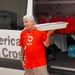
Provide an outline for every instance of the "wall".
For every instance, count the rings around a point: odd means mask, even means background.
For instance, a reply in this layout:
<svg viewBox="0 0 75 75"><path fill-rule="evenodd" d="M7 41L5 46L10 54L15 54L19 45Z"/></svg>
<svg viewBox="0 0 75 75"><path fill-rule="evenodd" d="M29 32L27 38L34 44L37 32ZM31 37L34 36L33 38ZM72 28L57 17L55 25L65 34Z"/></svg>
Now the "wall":
<svg viewBox="0 0 75 75"><path fill-rule="evenodd" d="M37 6L35 8L35 12L38 13L49 13L51 15L57 12L67 13L68 14L74 12L75 14L75 3L70 3L72 4L68 3L69 4L65 3L67 4L50 4L46 5L48 4L44 4L40 5L42 4L38 5L34 5ZM39 8L40 8L40 9L39 10Z"/></svg>

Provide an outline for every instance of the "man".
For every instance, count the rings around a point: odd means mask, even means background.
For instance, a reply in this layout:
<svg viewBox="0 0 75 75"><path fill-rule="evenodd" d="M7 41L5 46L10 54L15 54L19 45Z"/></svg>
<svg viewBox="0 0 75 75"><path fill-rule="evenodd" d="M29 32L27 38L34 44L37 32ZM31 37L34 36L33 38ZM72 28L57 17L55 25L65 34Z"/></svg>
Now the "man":
<svg viewBox="0 0 75 75"><path fill-rule="evenodd" d="M20 39L21 53L21 60L23 67L25 70L25 75L49 75L47 71L46 60L45 51L44 46L48 47L50 44L50 33L51 35L52 31L43 31L37 30L37 29L34 25L34 18L31 16L25 15L23 18L23 23L25 27L22 31L20 35Z"/></svg>

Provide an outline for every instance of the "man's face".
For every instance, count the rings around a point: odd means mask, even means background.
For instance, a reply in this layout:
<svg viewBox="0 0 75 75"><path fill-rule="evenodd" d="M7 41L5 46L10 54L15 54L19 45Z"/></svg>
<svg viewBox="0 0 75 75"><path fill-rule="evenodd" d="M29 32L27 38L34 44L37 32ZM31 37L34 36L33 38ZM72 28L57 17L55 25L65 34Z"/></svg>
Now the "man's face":
<svg viewBox="0 0 75 75"><path fill-rule="evenodd" d="M27 18L24 18L23 21L23 23L27 30L31 30L31 28L32 28L34 24L33 21Z"/></svg>

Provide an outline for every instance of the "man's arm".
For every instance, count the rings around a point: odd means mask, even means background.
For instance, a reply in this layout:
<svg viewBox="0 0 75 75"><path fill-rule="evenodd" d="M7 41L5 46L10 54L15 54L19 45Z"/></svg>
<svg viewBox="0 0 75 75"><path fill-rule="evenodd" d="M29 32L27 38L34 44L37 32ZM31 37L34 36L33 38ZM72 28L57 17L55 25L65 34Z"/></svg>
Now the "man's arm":
<svg viewBox="0 0 75 75"><path fill-rule="evenodd" d="M23 68L24 68L24 60L25 62L24 57L25 57L24 52L24 47L22 45L21 50L21 60Z"/></svg>
<svg viewBox="0 0 75 75"><path fill-rule="evenodd" d="M50 43L50 39L51 35L54 30L50 30L49 32L48 30L47 37L47 38L45 42L44 41L44 46L49 47Z"/></svg>

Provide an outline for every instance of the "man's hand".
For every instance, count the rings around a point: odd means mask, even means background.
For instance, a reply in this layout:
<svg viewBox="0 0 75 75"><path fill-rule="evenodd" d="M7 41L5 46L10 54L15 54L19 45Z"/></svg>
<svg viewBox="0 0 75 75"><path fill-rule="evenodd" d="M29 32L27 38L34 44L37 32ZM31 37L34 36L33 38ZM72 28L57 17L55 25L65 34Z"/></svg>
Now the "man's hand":
<svg viewBox="0 0 75 75"><path fill-rule="evenodd" d="M23 60L22 63L23 68L24 68L25 62Z"/></svg>
<svg viewBox="0 0 75 75"><path fill-rule="evenodd" d="M48 30L48 36L51 36L54 31L55 30Z"/></svg>

